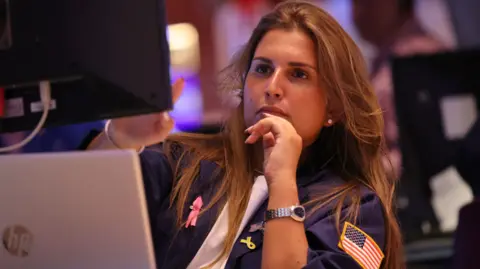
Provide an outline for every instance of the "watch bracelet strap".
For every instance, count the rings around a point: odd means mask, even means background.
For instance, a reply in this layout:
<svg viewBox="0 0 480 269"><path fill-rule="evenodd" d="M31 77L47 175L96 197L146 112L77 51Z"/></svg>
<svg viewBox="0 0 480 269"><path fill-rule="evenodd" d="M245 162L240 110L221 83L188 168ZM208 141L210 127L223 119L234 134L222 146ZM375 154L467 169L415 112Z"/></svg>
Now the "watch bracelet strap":
<svg viewBox="0 0 480 269"><path fill-rule="evenodd" d="M290 207L286 208L271 209L266 211L265 216L265 221L271 220L272 219L285 217L289 217L292 215L292 211Z"/></svg>

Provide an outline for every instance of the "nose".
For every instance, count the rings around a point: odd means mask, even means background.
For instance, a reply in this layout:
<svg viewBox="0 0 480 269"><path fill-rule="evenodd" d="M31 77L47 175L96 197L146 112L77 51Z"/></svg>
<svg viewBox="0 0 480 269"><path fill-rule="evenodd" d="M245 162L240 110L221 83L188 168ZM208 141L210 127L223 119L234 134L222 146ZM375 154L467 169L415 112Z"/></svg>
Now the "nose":
<svg viewBox="0 0 480 269"><path fill-rule="evenodd" d="M282 88L280 86L281 74L280 70L277 70L270 79L269 83L266 88L265 93L265 97L268 99L282 99L284 95Z"/></svg>

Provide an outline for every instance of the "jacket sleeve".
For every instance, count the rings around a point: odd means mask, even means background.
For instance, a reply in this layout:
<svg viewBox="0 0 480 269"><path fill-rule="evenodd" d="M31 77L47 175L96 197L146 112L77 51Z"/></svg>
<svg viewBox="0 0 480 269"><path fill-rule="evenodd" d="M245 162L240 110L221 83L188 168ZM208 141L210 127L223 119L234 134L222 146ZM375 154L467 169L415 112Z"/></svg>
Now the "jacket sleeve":
<svg viewBox="0 0 480 269"><path fill-rule="evenodd" d="M377 196L371 192L362 197L357 223L353 224L345 222L340 224L340 230L337 229L334 215L332 214L333 206L320 210L312 216L313 220L308 222L307 235L307 239L309 243L308 258L308 262L304 269L335 269L379 268L383 258L383 252L385 241L385 229L383 211L381 204ZM346 214L348 209L342 210L342 217ZM346 243L346 237L353 240ZM345 236L347 230L350 236Z"/></svg>
<svg viewBox="0 0 480 269"><path fill-rule="evenodd" d="M163 200L169 196L172 188L173 174L171 166L166 156L159 150L146 149L145 151L140 154L140 160L145 192L150 218L152 225L153 218Z"/></svg>
<svg viewBox="0 0 480 269"><path fill-rule="evenodd" d="M150 147L145 150L139 155L143 179L144 186L151 226L156 228L155 217L160 205L164 199L168 197L172 188L173 178L173 170L168 159L162 150L162 145L157 145L159 146ZM78 148L80 150L85 150L92 141L102 132L98 130L92 130L82 141Z"/></svg>

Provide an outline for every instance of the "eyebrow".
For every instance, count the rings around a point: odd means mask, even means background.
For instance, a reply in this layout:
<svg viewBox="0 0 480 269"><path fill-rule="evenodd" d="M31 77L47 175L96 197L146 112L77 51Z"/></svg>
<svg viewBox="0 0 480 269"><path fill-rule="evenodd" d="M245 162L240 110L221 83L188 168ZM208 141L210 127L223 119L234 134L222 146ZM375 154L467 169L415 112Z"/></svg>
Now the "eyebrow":
<svg viewBox="0 0 480 269"><path fill-rule="evenodd" d="M305 67L310 68L316 71L318 69L313 66L312 65L300 62L289 62L288 64L293 67ZM251 61L261 61L266 63L273 64L273 61L265 57L256 57Z"/></svg>

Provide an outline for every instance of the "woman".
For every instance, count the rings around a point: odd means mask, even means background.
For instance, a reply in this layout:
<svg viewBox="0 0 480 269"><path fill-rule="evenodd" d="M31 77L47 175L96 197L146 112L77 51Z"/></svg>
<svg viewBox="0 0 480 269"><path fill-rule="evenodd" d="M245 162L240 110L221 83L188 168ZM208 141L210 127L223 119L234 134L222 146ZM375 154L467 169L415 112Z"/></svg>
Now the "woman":
<svg viewBox="0 0 480 269"><path fill-rule="evenodd" d="M383 124L378 104L370 84L362 56L355 44L334 19L313 4L287 1L263 18L254 31L247 45L223 73L222 89L229 91L241 90L241 104L235 108L219 135L182 134L167 136L174 124L167 114L153 115L112 120L90 145L90 149L127 148L138 149L163 142L162 146L145 150L140 154L158 268L285 268L402 268L400 233L392 208L393 184L387 180L382 166ZM173 87L175 99L180 94L183 82L178 80Z"/></svg>

